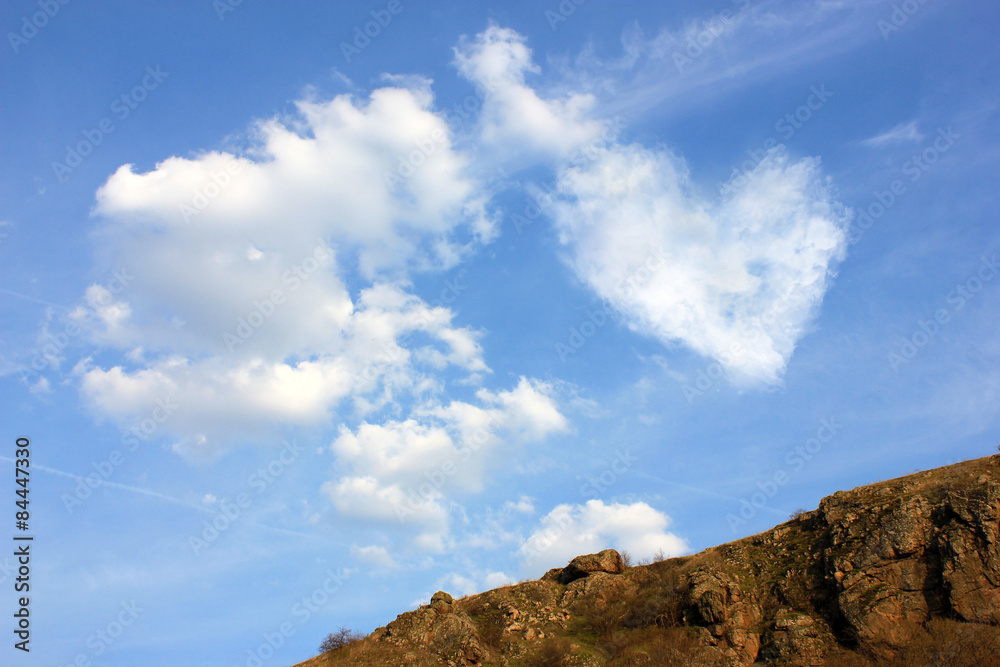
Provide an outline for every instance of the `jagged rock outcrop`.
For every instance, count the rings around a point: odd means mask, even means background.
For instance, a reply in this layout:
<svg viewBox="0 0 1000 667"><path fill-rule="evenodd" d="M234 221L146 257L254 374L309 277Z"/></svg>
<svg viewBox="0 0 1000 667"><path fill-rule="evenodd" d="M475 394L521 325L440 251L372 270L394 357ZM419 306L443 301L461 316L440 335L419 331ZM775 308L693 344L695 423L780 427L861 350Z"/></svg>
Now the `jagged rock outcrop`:
<svg viewBox="0 0 1000 667"><path fill-rule="evenodd" d="M615 549L607 549L598 553L578 556L572 559L569 564L560 571L557 580L560 584L568 584L576 580L595 573L620 574L624 572L625 568L621 555Z"/></svg>
<svg viewBox="0 0 1000 667"><path fill-rule="evenodd" d="M628 568L613 549L575 558L565 567L549 571L543 578L455 600L445 592L435 593L429 605L402 615L341 655L317 658L307 664L503 666L555 664L544 656L562 656L564 665L679 665L741 667L752 665L867 665L894 658L915 665L1000 665L1000 457L989 457L835 494L822 500L818 508L761 534L684 557Z"/></svg>

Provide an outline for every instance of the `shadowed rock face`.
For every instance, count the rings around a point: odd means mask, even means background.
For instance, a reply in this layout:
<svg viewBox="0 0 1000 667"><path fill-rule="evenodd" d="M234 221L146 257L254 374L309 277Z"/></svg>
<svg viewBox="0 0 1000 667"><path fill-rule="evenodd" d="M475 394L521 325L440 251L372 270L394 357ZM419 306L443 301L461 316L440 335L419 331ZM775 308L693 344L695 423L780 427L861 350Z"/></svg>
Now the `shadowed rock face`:
<svg viewBox="0 0 1000 667"><path fill-rule="evenodd" d="M818 508L764 533L685 557L627 569L614 549L575 558L566 567L549 571L543 578L456 600L439 591L428 606L404 614L373 633L361 646L337 656L321 656L304 665L494 665L551 664L523 662L556 647L578 665L788 665L865 664L838 661L860 649L868 656L889 658L929 636L923 627L933 618L946 617L965 622L964 628L981 628L1000 651L997 628L1000 623L1000 457L989 457L835 494L821 501ZM962 646L946 650L961 655Z"/></svg>

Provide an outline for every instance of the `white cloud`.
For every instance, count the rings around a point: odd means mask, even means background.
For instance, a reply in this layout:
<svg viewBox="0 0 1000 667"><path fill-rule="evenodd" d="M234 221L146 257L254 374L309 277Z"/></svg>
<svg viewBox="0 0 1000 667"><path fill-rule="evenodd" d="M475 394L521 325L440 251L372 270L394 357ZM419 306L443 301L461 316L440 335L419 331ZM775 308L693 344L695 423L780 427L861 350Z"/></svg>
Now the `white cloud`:
<svg viewBox="0 0 1000 667"><path fill-rule="evenodd" d="M428 87L375 89L365 105L343 94L328 102L298 101L299 120L290 126L275 119L261 123L257 130L261 142L247 157L215 152L192 159L173 157L159 163L151 173L135 174L131 165L122 166L98 192L98 214L116 220L118 233L132 232L143 250L151 232L168 233L168 249L205 249L186 258L188 266L220 257L230 272L239 268L238 259L259 253L272 258L291 248L309 249L317 238L333 238L346 248L358 251L363 272L370 276L381 269L404 266L426 250L420 247L427 238L443 238L463 225L491 236L489 227L481 227L485 214L474 197L476 185L464 175L468 160L453 149L448 125L434 112ZM400 165L409 162L416 168L400 173ZM423 157L414 157L423 145ZM164 260L165 252L153 255Z"/></svg>
<svg viewBox="0 0 1000 667"><path fill-rule="evenodd" d="M398 567L398 563L392 557L386 548L375 545L360 547L352 546L351 551L352 556L357 559L378 567L386 569L393 569Z"/></svg>
<svg viewBox="0 0 1000 667"><path fill-rule="evenodd" d="M878 147L891 144L908 143L918 143L923 140L924 136L919 130L917 119L906 123L902 123L885 132L879 134L864 140L862 143L867 146Z"/></svg>
<svg viewBox="0 0 1000 667"><path fill-rule="evenodd" d="M440 589L450 593L455 597L463 597L515 583L517 582L502 571L491 571L484 574L482 570L474 569L474 571L464 572L450 572L438 580L437 584ZM430 594L420 600L414 602L414 606L426 604Z"/></svg>
<svg viewBox="0 0 1000 667"><path fill-rule="evenodd" d="M477 378L488 372L476 332L452 325L452 311L409 294L408 270L445 269L497 234L478 185L466 176L467 159L453 148L449 127L435 111L427 81L410 81L409 87L378 88L363 103L343 95L327 102L299 101L297 118L262 122L255 130L259 141L243 156L214 151L192 158L170 157L147 173L136 173L130 164L119 168L98 191L95 212L101 219L98 255L135 276L115 292L94 284L71 316L98 343L126 350L142 349L123 366L89 365L82 371L82 393L98 415L124 422L149 413L167 395L183 406L163 427L181 438L176 449L188 455L216 456L233 438L261 436L282 425L322 424L345 398L363 415L409 393L419 396L438 387L437 375L451 367ZM353 299L344 283L350 272L360 272L361 288Z"/></svg>
<svg viewBox="0 0 1000 667"><path fill-rule="evenodd" d="M324 484L323 489L341 514L384 524L413 525L418 529L417 546L423 549L440 550L449 526L449 496L455 493L477 492L483 488L490 462L500 453L510 456L519 443L540 440L553 433L565 431L568 425L549 393L552 389L543 383L522 378L514 389L495 393L483 390L476 393L481 406L456 400L444 405L433 403L415 408L408 419L386 421L380 424L362 423L353 431L343 426L332 445L344 474Z"/></svg>
<svg viewBox="0 0 1000 667"><path fill-rule="evenodd" d="M505 513L517 512L519 513L530 514L534 512L535 508L531 498L527 496L521 495L517 501L509 501L504 504L503 509Z"/></svg>
<svg viewBox="0 0 1000 667"><path fill-rule="evenodd" d="M485 590L489 590L516 583L517 581L502 571L488 573L483 580Z"/></svg>
<svg viewBox="0 0 1000 667"><path fill-rule="evenodd" d="M627 504L614 503L606 504L601 500L590 500L582 505L560 504L543 518L536 529L522 545L519 551L524 569L533 573L541 573L553 567L563 567L575 556L592 553L608 548L624 549L638 559L649 557L661 550L667 557L681 555L689 549L685 540L666 530L670 524L669 517L642 502Z"/></svg>
<svg viewBox="0 0 1000 667"><path fill-rule="evenodd" d="M462 597L474 594L482 590L482 587L471 577L456 573L451 573L444 578L441 583L443 587L453 592L454 597Z"/></svg>
<svg viewBox="0 0 1000 667"><path fill-rule="evenodd" d="M590 163L561 170L557 187L562 199L554 206L554 218L563 244L570 250L569 262L581 280L619 311L632 329L670 344L680 341L697 352L720 361L736 382L776 382L781 376L799 338L805 333L826 289L834 264L844 255L847 212L832 197L828 182L820 176L817 159L805 159L793 163L778 146L754 170L729 185L727 197L714 205L703 201L694 193L684 162L670 153L632 145L596 150Z"/></svg>
<svg viewBox="0 0 1000 667"><path fill-rule="evenodd" d="M579 147L596 139L604 129L604 124L587 116L596 99L590 94L571 94L562 99L543 99L525 81L526 75L539 73L540 69L532 60L531 50L526 46L524 37L512 29L492 25L473 40L464 40L455 50L455 63L462 75L485 91L485 99L480 116L481 140L494 149L541 157L565 157Z"/></svg>
<svg viewBox="0 0 1000 667"><path fill-rule="evenodd" d="M49 380L44 377L39 377L35 383L29 387L29 391L36 396L51 393L51 388Z"/></svg>

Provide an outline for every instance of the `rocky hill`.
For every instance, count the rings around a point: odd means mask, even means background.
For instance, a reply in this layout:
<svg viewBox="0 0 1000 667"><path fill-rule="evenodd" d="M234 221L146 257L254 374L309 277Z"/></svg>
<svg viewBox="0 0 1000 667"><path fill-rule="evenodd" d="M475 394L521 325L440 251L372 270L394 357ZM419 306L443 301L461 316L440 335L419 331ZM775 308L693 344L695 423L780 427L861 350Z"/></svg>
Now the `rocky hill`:
<svg viewBox="0 0 1000 667"><path fill-rule="evenodd" d="M545 666L682 666L810 665L1000 666L1000 456L992 456L838 493L822 500L820 506L766 532L685 557L627 568L615 550L576 558L565 568L550 571L544 577L456 600L439 591L426 606L401 615L366 638L303 663L299 667L352 665Z"/></svg>

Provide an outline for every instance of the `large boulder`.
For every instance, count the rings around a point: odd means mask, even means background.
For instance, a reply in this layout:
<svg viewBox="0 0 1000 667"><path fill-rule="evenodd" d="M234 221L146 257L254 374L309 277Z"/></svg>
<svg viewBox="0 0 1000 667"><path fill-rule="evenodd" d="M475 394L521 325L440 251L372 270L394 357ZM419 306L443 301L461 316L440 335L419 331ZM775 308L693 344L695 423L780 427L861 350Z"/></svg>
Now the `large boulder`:
<svg viewBox="0 0 1000 667"><path fill-rule="evenodd" d="M440 614L452 612L453 599L451 595L443 591L438 591L432 596L430 606L433 610Z"/></svg>
<svg viewBox="0 0 1000 667"><path fill-rule="evenodd" d="M558 579L559 583L566 584L598 572L613 574L622 574L625 569L624 562L620 554L615 549L607 549L595 554L576 556L561 572Z"/></svg>

